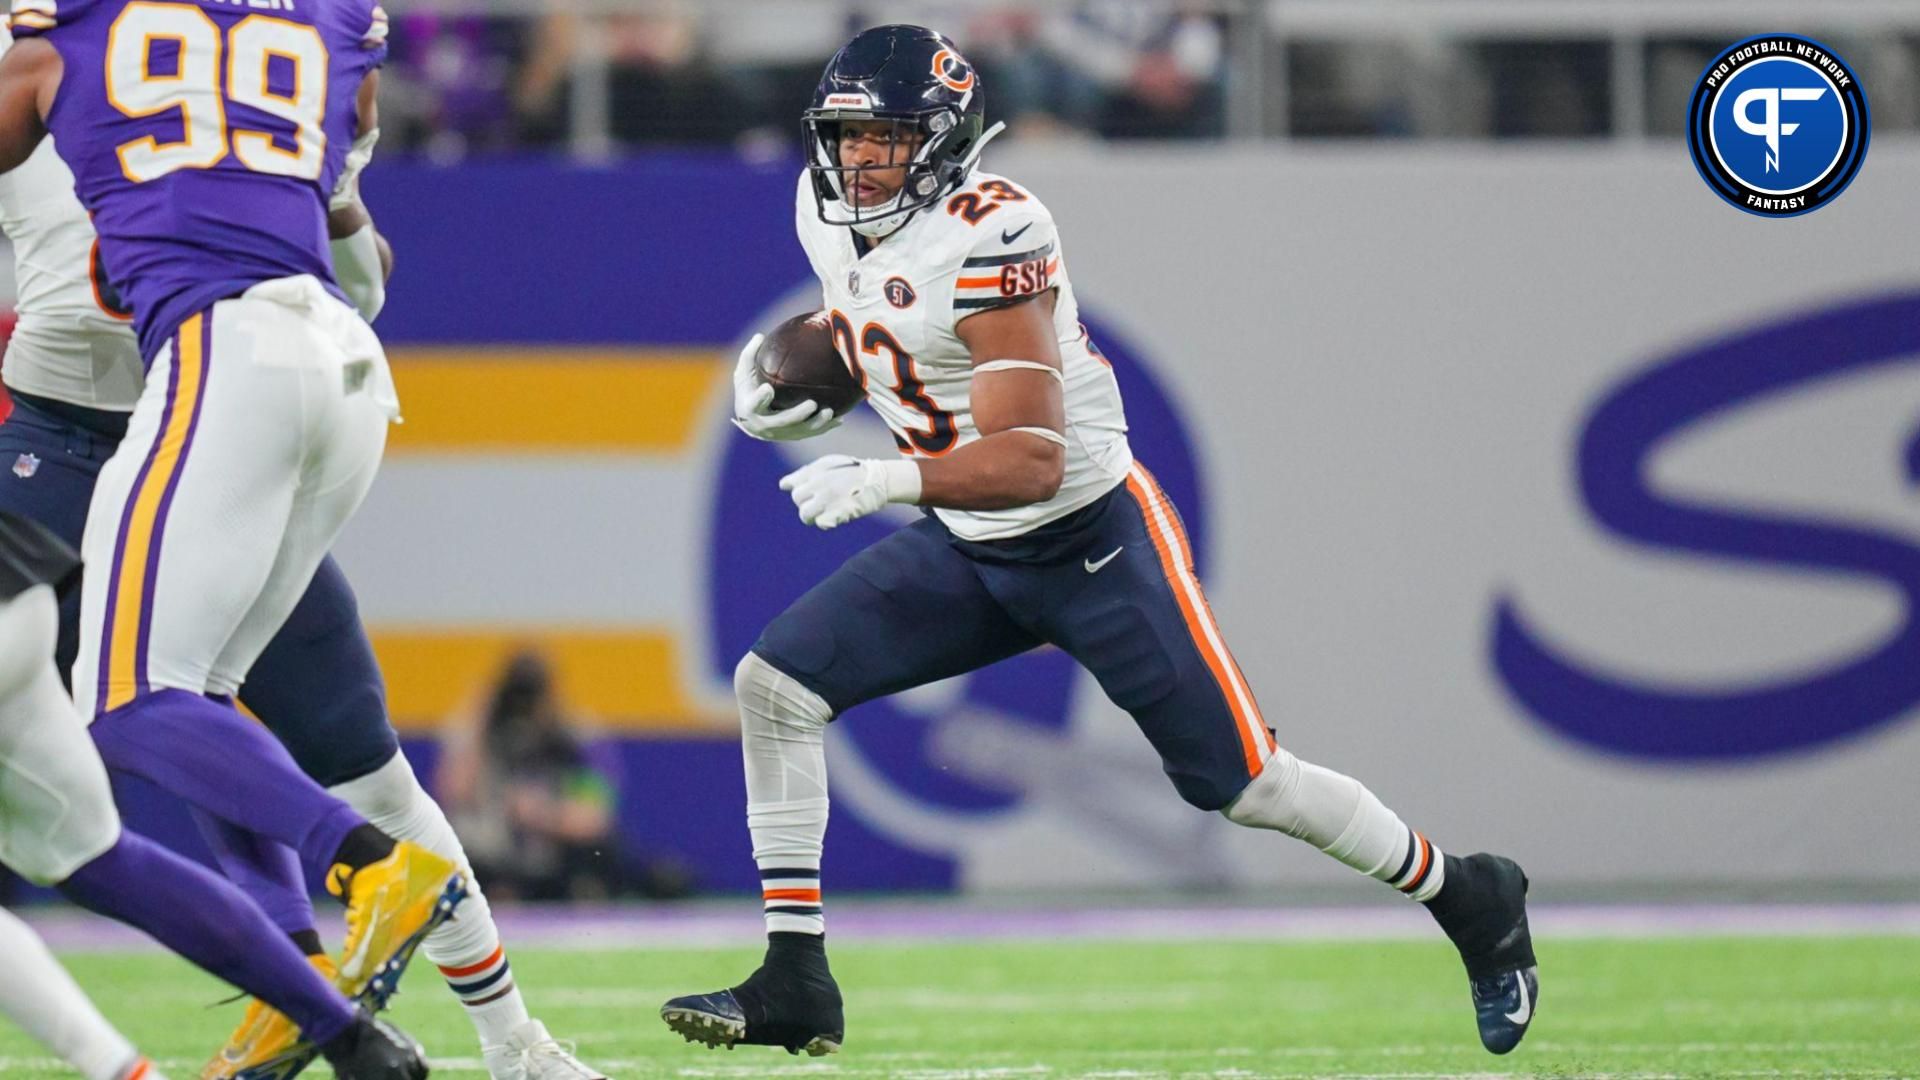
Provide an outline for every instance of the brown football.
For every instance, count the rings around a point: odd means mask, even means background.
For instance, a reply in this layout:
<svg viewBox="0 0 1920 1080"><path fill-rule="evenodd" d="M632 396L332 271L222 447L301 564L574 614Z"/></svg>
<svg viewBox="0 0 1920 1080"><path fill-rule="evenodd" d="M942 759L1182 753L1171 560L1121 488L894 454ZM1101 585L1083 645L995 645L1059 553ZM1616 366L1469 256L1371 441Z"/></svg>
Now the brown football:
<svg viewBox="0 0 1920 1080"><path fill-rule="evenodd" d="M760 375L776 389L771 408L778 411L811 399L842 417L865 397L865 390L835 347L831 327L825 312L816 312L787 319L769 332L757 352L755 362Z"/></svg>

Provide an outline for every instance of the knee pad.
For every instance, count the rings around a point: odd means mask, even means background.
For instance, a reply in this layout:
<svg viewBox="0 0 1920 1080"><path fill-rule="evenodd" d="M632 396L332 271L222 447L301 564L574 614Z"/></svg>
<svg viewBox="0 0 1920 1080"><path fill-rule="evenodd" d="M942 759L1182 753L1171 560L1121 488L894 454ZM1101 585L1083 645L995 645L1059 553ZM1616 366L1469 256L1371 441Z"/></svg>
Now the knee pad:
<svg viewBox="0 0 1920 1080"><path fill-rule="evenodd" d="M741 659L734 672L734 686L742 717L744 735L753 735L765 730L764 724L776 724L816 736L832 719L833 711L824 699L772 665L756 653L750 651Z"/></svg>
<svg viewBox="0 0 1920 1080"><path fill-rule="evenodd" d="M42 668L51 668L58 632L58 605L50 586L37 585L0 604L0 701L25 692L41 674Z"/></svg>

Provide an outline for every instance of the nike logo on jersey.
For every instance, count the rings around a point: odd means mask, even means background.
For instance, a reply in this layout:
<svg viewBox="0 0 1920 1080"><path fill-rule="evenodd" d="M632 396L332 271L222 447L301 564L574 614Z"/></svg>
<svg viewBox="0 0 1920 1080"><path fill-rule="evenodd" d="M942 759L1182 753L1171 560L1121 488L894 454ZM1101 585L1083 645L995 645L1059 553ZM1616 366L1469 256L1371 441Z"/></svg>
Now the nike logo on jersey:
<svg viewBox="0 0 1920 1080"><path fill-rule="evenodd" d="M1003 244L1011 244L1016 240L1026 231L1031 228L1033 222L1028 222L1019 229L1010 232L1002 231L1001 238Z"/></svg>
<svg viewBox="0 0 1920 1080"><path fill-rule="evenodd" d="M1124 549L1124 545L1098 560L1085 560L1083 564L1087 573L1091 574L1096 573L1120 554Z"/></svg>
<svg viewBox="0 0 1920 1080"><path fill-rule="evenodd" d="M1532 1009L1531 1001L1529 996L1527 980L1524 972L1517 972L1518 986L1520 998L1519 1004L1515 1011L1504 1014L1508 1020L1519 1025L1524 1025L1529 1022Z"/></svg>

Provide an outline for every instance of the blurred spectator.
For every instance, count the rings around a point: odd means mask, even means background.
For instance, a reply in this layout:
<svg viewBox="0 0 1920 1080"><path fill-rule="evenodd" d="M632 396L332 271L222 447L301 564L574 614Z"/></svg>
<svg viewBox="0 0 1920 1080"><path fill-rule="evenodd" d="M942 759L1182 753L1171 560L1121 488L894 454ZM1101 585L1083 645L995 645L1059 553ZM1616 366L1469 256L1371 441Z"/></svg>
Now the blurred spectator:
<svg viewBox="0 0 1920 1080"><path fill-rule="evenodd" d="M1289 29L1286 4L1257 5L1235 0L1058 0L1044 4L910 0L522 0L509 4L438 0L428 12L394 0L393 56L383 101L387 148L423 150L444 160L469 154L563 147L590 159L636 146L732 145L759 156L790 154L798 141L798 118L831 51L856 30L885 22L920 22L952 35L981 70L991 116L1008 121L1014 138L1211 138L1225 134L1230 38L1239 44L1232 59L1264 57L1264 113L1237 118L1249 135L1606 138L1619 131L1678 136L1699 67L1736 29L1645 36L1631 28L1616 34L1572 21L1564 37L1506 31L1494 20L1463 18L1459 26L1357 19L1350 28ZM1920 129L1920 23L1890 15L1884 32L1806 27L1848 57L1871 89L1876 127L1883 131ZM1645 116L1614 116L1616 75L1640 77L1617 100L1644 99ZM1241 36L1272 31L1264 49ZM1509 0L1516 17L1533 5Z"/></svg>
<svg viewBox="0 0 1920 1080"><path fill-rule="evenodd" d="M523 21L426 12L398 16L393 21L390 60L383 74L382 129L390 145L417 147L442 160L455 160L471 152L500 151L522 143L522 134L509 92L512 69L522 48Z"/></svg>
<svg viewBox="0 0 1920 1080"><path fill-rule="evenodd" d="M1490 85L1492 110L1490 135L1497 137L1605 137L1612 132L1611 47L1606 40L1482 40L1473 50L1484 68Z"/></svg>
<svg viewBox="0 0 1920 1080"><path fill-rule="evenodd" d="M712 63L730 90L736 141L756 146L793 144L798 138L800 113L809 103L828 59L865 21L857 18L850 4L836 0L786 0L781 5L756 12L756 17L744 18L739 10L714 9L705 14L702 41Z"/></svg>
<svg viewBox="0 0 1920 1080"><path fill-rule="evenodd" d="M732 93L699 50L699 21L684 0L649 0L619 14L600 16L552 15L543 24L518 95L524 108L550 118L560 132L572 130L579 110L595 111L596 80L604 79L604 122L613 145L688 145L726 142L736 128Z"/></svg>
<svg viewBox="0 0 1920 1080"><path fill-rule="evenodd" d="M1225 57L1224 29L1213 5L1152 0L1083 0L1058 11L1030 13L1009 10L980 22L978 41L966 41L989 76L989 108L1028 135L1052 126L1091 131L1108 138L1208 137L1222 134Z"/></svg>
<svg viewBox="0 0 1920 1080"><path fill-rule="evenodd" d="M1295 38L1285 46L1285 79L1268 82L1267 132L1304 137L1337 136L1449 137L1485 135L1491 124L1491 92L1481 67L1470 59L1468 46L1432 35L1400 34L1389 36L1343 39Z"/></svg>
<svg viewBox="0 0 1920 1080"><path fill-rule="evenodd" d="M523 652L510 661L479 712L450 724L437 777L438 794L486 890L504 900L604 899L622 893L623 875L615 830L613 789L604 775L593 766L557 697L549 664L539 653Z"/></svg>

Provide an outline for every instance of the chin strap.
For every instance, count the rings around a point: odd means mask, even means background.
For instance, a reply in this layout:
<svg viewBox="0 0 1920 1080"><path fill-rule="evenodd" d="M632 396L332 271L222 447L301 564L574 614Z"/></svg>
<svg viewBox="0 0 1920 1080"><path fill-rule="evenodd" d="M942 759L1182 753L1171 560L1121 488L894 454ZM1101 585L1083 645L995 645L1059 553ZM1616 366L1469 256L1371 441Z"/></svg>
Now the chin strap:
<svg viewBox="0 0 1920 1080"><path fill-rule="evenodd" d="M961 164L960 175L964 178L976 164L988 142L1004 131L1006 127L1005 121L998 121L992 125L978 138Z"/></svg>

